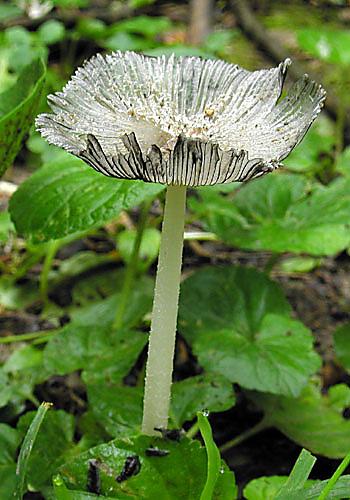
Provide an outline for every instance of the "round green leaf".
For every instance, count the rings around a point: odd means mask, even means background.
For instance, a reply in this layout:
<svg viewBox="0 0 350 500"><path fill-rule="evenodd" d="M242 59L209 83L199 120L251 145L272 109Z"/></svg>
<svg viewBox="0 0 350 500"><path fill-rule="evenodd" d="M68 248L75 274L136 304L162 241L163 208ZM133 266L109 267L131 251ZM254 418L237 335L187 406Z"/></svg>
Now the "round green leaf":
<svg viewBox="0 0 350 500"><path fill-rule="evenodd" d="M267 250L278 252L306 253L312 255L332 255L348 247L350 240L349 223L350 201L350 181L346 179L339 179L327 186L315 184L311 186L304 177L277 173L252 182L235 191L234 196L226 197L209 189L199 191L203 200L192 200L192 207L199 216L203 217L208 229L218 235L225 242L240 248L256 250Z"/></svg>
<svg viewBox="0 0 350 500"><path fill-rule="evenodd" d="M47 45L50 45L58 42L64 39L65 35L65 27L63 23L59 21L53 19L47 21L40 25L39 29L38 29L37 33L39 37L40 41Z"/></svg>
<svg viewBox="0 0 350 500"><path fill-rule="evenodd" d="M96 324L87 326L83 326L72 323L56 333L49 341L44 350L44 365L48 373L63 375L81 369L101 374L101 370L114 378L125 376L132 367L147 341L147 335L134 331L123 331L113 332L111 326L105 327Z"/></svg>
<svg viewBox="0 0 350 500"><path fill-rule="evenodd" d="M191 345L201 364L207 371L220 373L232 382L236 382L247 388L285 395L298 395L310 377L320 366L319 358L312 348L312 336L308 329L299 322L290 318L290 308L278 286L261 273L249 268L231 267L222 268L205 268L194 274L183 283L180 299L179 329Z"/></svg>
<svg viewBox="0 0 350 500"><path fill-rule="evenodd" d="M264 420L266 424L276 427L291 439L311 451L331 458L342 458L350 451L350 421L345 419L342 414L344 408L348 406L350 387L343 386L339 392L336 385L330 389L331 395L323 395L318 387L309 384L298 398L292 398L255 393L249 395L253 400L264 412ZM336 389L336 394L332 395L333 389ZM342 392L343 401L339 400ZM336 404L334 401L336 395Z"/></svg>
<svg viewBox="0 0 350 500"><path fill-rule="evenodd" d="M18 231L35 242L40 242L60 238L79 231L85 231L105 223L118 216L121 210L126 210L137 205L146 199L153 198L163 190L165 186L137 181L121 180L103 176L86 165L80 160L73 157L66 157L68 159L54 162L43 167L26 180L14 194L10 201L10 213Z"/></svg>
<svg viewBox="0 0 350 500"><path fill-rule="evenodd" d="M93 459L98 460L101 484L101 494L109 497L121 499L134 498L153 499L158 498L166 500L177 499L190 500L199 499L206 480L207 470L207 458L205 449L196 441L190 441L183 437L180 442L166 441L156 438L144 436L117 439L91 449L87 452L75 458L61 467L60 473L68 489L86 491L88 469L89 460ZM236 489L233 475L223 464L222 469L223 473L219 475L212 500L234 500L236 496ZM124 466L126 458L131 456L137 456L141 466L139 472L122 482L117 482L116 478L121 472ZM148 456L145 451L152 446L169 451L167 456L160 457Z"/></svg>
<svg viewBox="0 0 350 500"><path fill-rule="evenodd" d="M235 397L232 385L226 378L212 374L205 374L191 377L179 382L172 384L171 415L176 427L181 427L184 422L191 420L195 417L198 411L206 410L213 412L225 411L232 407L235 403Z"/></svg>

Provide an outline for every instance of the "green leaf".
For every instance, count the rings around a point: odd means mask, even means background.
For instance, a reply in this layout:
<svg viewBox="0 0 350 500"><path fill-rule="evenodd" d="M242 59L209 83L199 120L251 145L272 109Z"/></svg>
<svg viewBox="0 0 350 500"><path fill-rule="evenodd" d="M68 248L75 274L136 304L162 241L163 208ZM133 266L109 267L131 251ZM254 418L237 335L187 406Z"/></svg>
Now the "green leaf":
<svg viewBox="0 0 350 500"><path fill-rule="evenodd" d="M103 427L111 437L122 436L131 432L139 432L142 420L142 411L143 387L132 387L124 385L121 381L112 381L107 379L96 381L90 379L91 372L83 378L87 386L87 391L89 406L95 418Z"/></svg>
<svg viewBox="0 0 350 500"><path fill-rule="evenodd" d="M105 500L109 500L111 497L102 496L94 494L90 494L82 491L75 491L77 490L71 491L66 487L62 478L58 473L57 475L53 477L53 485L55 500L95 500L98 498L102 498Z"/></svg>
<svg viewBox="0 0 350 500"><path fill-rule="evenodd" d="M140 272L145 272L149 267L158 257L161 234L159 230L155 228L146 228L143 233L139 254L138 268ZM132 253L137 233L137 230L126 230L118 234L117 239L118 249L123 259L126 263L129 263Z"/></svg>
<svg viewBox="0 0 350 500"><path fill-rule="evenodd" d="M169 18L160 16L159 17L143 16L139 16L127 19L120 22L116 23L109 28L111 33L115 33L119 32L139 34L152 39L160 34L170 30L172 26L172 24Z"/></svg>
<svg viewBox="0 0 350 500"><path fill-rule="evenodd" d="M308 172L315 174L321 171L326 167L330 167L334 161L332 151L335 144L335 138L334 125L332 121L321 116L313 125L306 135L301 144L296 147L288 157L282 162L289 168L287 169L299 172Z"/></svg>
<svg viewBox="0 0 350 500"><path fill-rule="evenodd" d="M43 167L22 184L12 197L10 201L10 213L18 231L35 242L47 241L51 239L58 239L79 231L85 231L100 226L118 216L120 211L129 209L148 199L155 197L165 188L161 185L136 181L122 180L106 177L96 172L78 159L72 157L64 161L54 162Z"/></svg>
<svg viewBox="0 0 350 500"><path fill-rule="evenodd" d="M313 385L309 385L303 391L300 397L292 398L256 393L249 395L264 412L264 420L266 424L277 428L291 439L312 452L332 458L342 458L350 451L350 422L344 418L339 408L339 401L335 409L330 397L322 394L319 388ZM350 387L344 397L342 410L346 407L350 391Z"/></svg>
<svg viewBox="0 0 350 500"><path fill-rule="evenodd" d="M30 400L36 404L36 400L33 394L35 385L43 381L47 378L47 374L43 366L43 352L30 345L23 345L12 352L0 369L0 408L10 403L17 407L18 412L22 411L25 401Z"/></svg>
<svg viewBox="0 0 350 500"><path fill-rule="evenodd" d="M278 492L288 479L287 476L269 476L267 477L262 477L254 479L247 484L244 488L243 492L245 500L274 500Z"/></svg>
<svg viewBox="0 0 350 500"><path fill-rule="evenodd" d="M8 239L9 238L9 234L15 230L14 226L10 218L10 215L8 211L2 211L0 214L0 241L1 243L5 243Z"/></svg>
<svg viewBox="0 0 350 500"><path fill-rule="evenodd" d="M47 21L40 25L38 29L37 34L41 42L48 45L54 44L64 39L65 35L65 27L63 23L54 19Z"/></svg>
<svg viewBox="0 0 350 500"><path fill-rule="evenodd" d="M350 324L348 323L337 328L334 334L334 347L337 358L340 363L346 370L350 371Z"/></svg>
<svg viewBox="0 0 350 500"><path fill-rule="evenodd" d="M14 460L16 455L16 451L20 443L20 437L18 431L6 424L0 423L0 444L1 442L0 451L0 465L11 464Z"/></svg>
<svg viewBox="0 0 350 500"><path fill-rule="evenodd" d="M51 405L50 403L42 403L35 415L28 429L21 447L20 453L18 459L16 472L17 478L17 483L14 496L16 500L22 500L23 495L26 491L25 486L25 481L29 467L29 462L38 434L40 428L47 412Z"/></svg>
<svg viewBox="0 0 350 500"><path fill-rule="evenodd" d="M93 18L79 18L76 27L76 32L82 37L95 40L99 40L106 36L107 28L106 24L102 20Z"/></svg>
<svg viewBox="0 0 350 500"><path fill-rule="evenodd" d="M16 485L16 466L15 462L17 449L20 443L20 435L15 429L5 424L0 424L0 492L1 498L8 499L12 499Z"/></svg>
<svg viewBox="0 0 350 500"><path fill-rule="evenodd" d="M41 426L40 432L37 436L28 461L27 468L27 477L28 487L35 491L39 491L43 486L51 484L52 475L56 472L58 468L68 457L74 446L73 440L74 428L74 417L61 410L56 411L50 411L47 415ZM20 418L18 425L18 430L24 434L34 420L36 412L29 412Z"/></svg>
<svg viewBox="0 0 350 500"><path fill-rule="evenodd" d="M316 28L318 29L308 29L300 30L297 35L299 46L310 54L318 58L327 62L347 66L350 64L350 32L339 29Z"/></svg>
<svg viewBox="0 0 350 500"><path fill-rule="evenodd" d="M327 500L343 500L349 495L350 487L350 476L348 475L339 478L337 482L332 488L327 497ZM324 490L328 483L327 479L326 481L314 481L315 484L306 489L305 493L300 491L295 494L290 500L320 500L320 495Z"/></svg>
<svg viewBox="0 0 350 500"><path fill-rule="evenodd" d="M48 53L47 48L38 41L38 38L35 33L28 30L21 26L14 26L6 29L4 32L4 39L5 51L7 58L7 63L10 70L16 73L22 72L22 71L26 66L30 73L30 66L33 64L37 64L37 59L42 59L46 62Z"/></svg>
<svg viewBox="0 0 350 500"><path fill-rule="evenodd" d="M22 8L21 10L17 5L12 4L8 4L2 3L0 13L0 21L3 22L9 21L21 16L22 12Z"/></svg>
<svg viewBox="0 0 350 500"><path fill-rule="evenodd" d="M76 370L82 369L92 373L96 373L96 377L104 375L115 379L123 377L130 370L147 341L147 335L134 331L112 331L111 325L101 326L94 324L84 327L73 322L57 332L55 336L50 339L44 350L44 366L49 373L62 375L70 373Z"/></svg>
<svg viewBox="0 0 350 500"><path fill-rule="evenodd" d="M310 272L322 263L322 259L309 256L294 256L292 257L288 257L277 264L278 270L288 274L301 273L306 273Z"/></svg>
<svg viewBox="0 0 350 500"><path fill-rule="evenodd" d="M25 308L39 298L39 290L37 284L29 281L20 285L16 283L16 277L8 275L4 275L0 277L0 305L7 309L14 310Z"/></svg>
<svg viewBox="0 0 350 500"><path fill-rule="evenodd" d="M220 268L205 268L194 274L183 283L180 296L179 329L191 345L202 366L208 371L219 373L232 382L236 382L246 388L286 395L298 395L310 377L320 366L319 358L312 348L313 339L311 333L302 323L290 318L290 307L278 286L272 282L263 274L252 269L228 266Z"/></svg>
<svg viewBox="0 0 350 500"><path fill-rule="evenodd" d="M281 488L276 495L275 500L283 500L289 496L293 492L304 487L312 469L316 461L316 457L314 457L311 453L304 449L303 449L300 454L285 484Z"/></svg>
<svg viewBox="0 0 350 500"><path fill-rule="evenodd" d="M111 360L109 365L102 360L99 369L86 371L83 378L86 383L89 403L92 412L96 419L113 438L130 430L138 431L141 425L142 417L143 388L124 385L121 380L127 371L122 372L123 363L119 365L119 371L116 363ZM223 411L233 406L234 402L234 396L232 385L226 380L221 377L211 374L190 378L180 382L175 382L172 386L171 411L171 418L174 427L180 428L185 422L194 418L199 410Z"/></svg>
<svg viewBox="0 0 350 500"><path fill-rule="evenodd" d="M97 274L96 276L81 280L73 290L73 297L74 301L79 307L71 309L71 318L76 324L88 326L94 324L103 325L107 326L112 324L115 318L120 292L112 295L101 301L101 294L106 297L116 289L121 289L123 282L123 274L110 272ZM123 327L131 328L139 325L143 317L151 310L152 304L154 285L153 280L147 276L142 276L135 284L130 295L130 299L124 314L123 323Z"/></svg>
<svg viewBox="0 0 350 500"><path fill-rule="evenodd" d="M270 476L268 477L262 477L250 481L244 489L244 497L247 500L275 500L276 495L281 486L289 479L285 476ZM297 490L289 494L288 500L318 500L320 494L327 483L327 481L308 480L306 483L304 488ZM350 476L344 476L340 478L328 497L329 500L341 500L348 495L350 487Z"/></svg>
<svg viewBox="0 0 350 500"><path fill-rule="evenodd" d="M138 436L117 439L109 443L98 446L75 458L61 467L60 473L68 488L81 491L86 491L86 486L89 460L94 459L100 463L101 494L120 499L135 498L160 498L166 500L178 498L191 500L199 498L205 484L207 463L205 448L201 447L198 441L190 441L184 437L180 442L167 441L145 436ZM219 500L233 500L235 489L234 475L228 472L219 476L213 498ZM115 477L120 475L128 456L137 456L140 462L140 471L123 482L117 482ZM159 457L146 455L146 450L151 447L155 447L169 451L167 456Z"/></svg>
<svg viewBox="0 0 350 500"><path fill-rule="evenodd" d="M138 51L145 51L154 47L155 43L151 40L142 37L138 35L134 35L130 33L122 32L117 32L110 36L103 42L103 46L107 49L112 50L131 51L129 50Z"/></svg>
<svg viewBox="0 0 350 500"><path fill-rule="evenodd" d="M341 153L337 158L336 161L336 171L340 173L345 176L349 177L350 175L350 148L348 145Z"/></svg>
<svg viewBox="0 0 350 500"><path fill-rule="evenodd" d="M267 250L278 252L306 253L312 255L332 255L348 247L350 235L348 228L350 205L350 180L339 179L326 186L316 184L310 185L305 178L300 176L277 173L249 183L234 192L230 197L226 197L208 188L199 190L202 200L191 199L191 205L197 215L203 218L208 229L218 235L224 242L240 248L255 250Z"/></svg>
<svg viewBox="0 0 350 500"><path fill-rule="evenodd" d="M45 75L45 68L42 60L36 60L26 67L21 72L15 85L0 95L0 177L12 163L20 149L23 140L31 127L37 108L44 83Z"/></svg>
<svg viewBox="0 0 350 500"><path fill-rule="evenodd" d="M42 363L43 354L41 350L37 349L33 346L29 345L18 347L13 353L12 353L6 361L3 366L3 371L6 373L23 370L29 368L40 367Z"/></svg>
<svg viewBox="0 0 350 500"><path fill-rule="evenodd" d="M235 405L235 397L232 385L228 380L223 377L212 374L206 374L188 378L179 382L175 382L172 386L171 411L171 417L176 427L181 427L184 422L192 420L196 415L198 411L205 410L213 412L225 411Z"/></svg>

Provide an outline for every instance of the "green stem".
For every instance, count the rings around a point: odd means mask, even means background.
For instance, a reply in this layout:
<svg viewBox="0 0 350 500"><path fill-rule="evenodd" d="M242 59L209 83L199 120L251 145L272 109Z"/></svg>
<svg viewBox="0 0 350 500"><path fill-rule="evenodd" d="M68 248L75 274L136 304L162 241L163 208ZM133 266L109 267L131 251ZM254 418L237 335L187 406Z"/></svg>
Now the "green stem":
<svg viewBox="0 0 350 500"><path fill-rule="evenodd" d="M172 377L176 330L181 271L186 197L186 186L168 186L166 196L160 248L155 288L146 373L142 432L148 435L158 435L154 428L167 428Z"/></svg>
<svg viewBox="0 0 350 500"><path fill-rule="evenodd" d="M46 341L57 332L57 330L49 331L51 330L47 331L41 331L21 334L2 337L0 337L0 344L4 344L20 342L31 340L39 339L41 340L45 339Z"/></svg>
<svg viewBox="0 0 350 500"><path fill-rule="evenodd" d="M332 476L327 483L325 487L321 493L318 498L318 500L325 500L327 499L329 494L342 474L350 463L350 453L348 453L342 461Z"/></svg>
<svg viewBox="0 0 350 500"><path fill-rule="evenodd" d="M219 450L222 452L228 451L227 450L240 444L249 438L255 435L265 429L268 428L268 424L263 420L257 424L253 427L242 433L236 437L222 445Z"/></svg>
<svg viewBox="0 0 350 500"><path fill-rule="evenodd" d="M184 240L187 241L195 240L198 241L218 241L218 237L213 233L209 232L193 231L191 232L186 232L184 235Z"/></svg>
<svg viewBox="0 0 350 500"><path fill-rule="evenodd" d="M54 258L58 249L60 245L60 240L53 240L48 243L47 250L42 269L40 277L40 290L41 298L46 306L48 302L48 281L49 273L51 269Z"/></svg>
<svg viewBox="0 0 350 500"><path fill-rule="evenodd" d="M122 289L113 326L117 330L122 327L125 311L129 300L130 294L136 275L140 249L143 235L146 224L147 218L152 201L150 201L143 204L141 208L139 221L138 222L136 238L134 242L132 254L126 270Z"/></svg>
<svg viewBox="0 0 350 500"><path fill-rule="evenodd" d="M197 420L196 424L195 422L186 433L186 436L189 440L190 439L194 438L199 431L199 425Z"/></svg>

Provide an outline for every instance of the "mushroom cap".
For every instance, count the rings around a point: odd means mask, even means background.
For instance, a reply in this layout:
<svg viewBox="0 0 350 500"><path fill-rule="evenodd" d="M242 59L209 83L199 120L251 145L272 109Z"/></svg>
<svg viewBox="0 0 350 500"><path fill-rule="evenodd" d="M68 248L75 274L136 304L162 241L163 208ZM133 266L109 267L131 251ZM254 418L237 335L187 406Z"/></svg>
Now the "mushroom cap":
<svg viewBox="0 0 350 500"><path fill-rule="evenodd" d="M288 58L276 68L251 72L220 60L203 60L197 57L179 57L173 56L149 57L132 52L117 52L104 56L97 54L78 69L62 91L49 96L48 100L53 113L38 115L35 126L49 142L63 148L82 159L98 171L108 176L168 184L194 186L243 181L260 176L279 167L281 162L302 139L323 106L326 91L306 75L292 87L286 97L280 100L287 69L291 62Z"/></svg>

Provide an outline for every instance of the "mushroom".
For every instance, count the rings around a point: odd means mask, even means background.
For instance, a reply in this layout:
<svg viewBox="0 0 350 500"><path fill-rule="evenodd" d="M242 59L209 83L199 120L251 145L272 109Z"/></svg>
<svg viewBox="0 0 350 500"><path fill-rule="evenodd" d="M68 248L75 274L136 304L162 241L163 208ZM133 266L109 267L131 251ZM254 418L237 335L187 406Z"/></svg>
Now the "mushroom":
<svg viewBox="0 0 350 500"><path fill-rule="evenodd" d="M156 428L167 428L174 352L182 256L186 191L188 187L247 181L274 170L301 140L321 109L325 98L325 91L306 75L293 86L287 96L280 100L287 69L291 61L287 59L276 68L251 72L219 60L205 60L195 57L177 57L173 56L148 57L132 52L118 52L103 56L98 54L79 68L63 90L48 97L53 114L40 114L36 121L37 128L50 143L63 148L82 159L96 170L107 176L167 184L167 188L153 307L146 374L142 431L149 435L157 434Z"/></svg>

